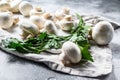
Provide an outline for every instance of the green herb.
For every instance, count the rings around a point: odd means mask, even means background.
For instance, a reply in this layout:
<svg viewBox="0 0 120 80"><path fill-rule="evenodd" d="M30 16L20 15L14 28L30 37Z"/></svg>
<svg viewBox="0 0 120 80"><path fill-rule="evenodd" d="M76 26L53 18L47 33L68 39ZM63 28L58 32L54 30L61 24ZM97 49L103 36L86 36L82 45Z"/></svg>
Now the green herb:
<svg viewBox="0 0 120 80"><path fill-rule="evenodd" d="M40 54L39 53L47 50L50 49L54 48L55 49L61 48L62 44L67 41L71 41L77 44L81 50L83 59L91 61L93 61L92 56L90 54L89 50L90 44L89 44L87 36L89 31L88 31L90 27L89 26L85 26L85 24L82 18L79 14L76 14L79 19L79 23L78 23L77 27L71 30L71 35L67 36L63 37L65 36L58 36L53 34L41 33L36 37L30 38L26 40L21 41L15 38L11 38L4 40L3 39L3 43L4 47L12 49L22 53L36 53Z"/></svg>

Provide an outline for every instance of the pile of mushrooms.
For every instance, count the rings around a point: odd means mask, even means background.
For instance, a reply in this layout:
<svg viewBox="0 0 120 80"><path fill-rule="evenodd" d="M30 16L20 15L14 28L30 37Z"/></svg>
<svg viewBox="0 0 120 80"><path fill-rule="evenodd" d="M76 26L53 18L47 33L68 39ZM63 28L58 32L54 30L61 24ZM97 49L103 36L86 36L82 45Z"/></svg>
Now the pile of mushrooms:
<svg viewBox="0 0 120 80"><path fill-rule="evenodd" d="M34 37L39 34L38 33L42 32L46 32L49 34L58 34L59 29L63 31L64 32L68 32L68 34L74 25L75 27L75 22L74 18L70 13L70 9L68 8L64 8L55 12L54 14L47 12L42 8L38 6L33 6L30 2L26 1L18 0L3 0L1 1L0 2L0 27L4 29L8 29L10 28L17 23L18 23L19 26L23 33L21 35L23 39L26 39L32 37ZM100 21L100 22L96 24L96 25L92 27L90 34L91 38L95 41L96 44L101 45L105 45L109 44L113 37L114 30L112 26L109 22L105 21ZM78 46L75 43L68 41L62 45L62 52L59 56L60 60L64 63L63 64L77 63L80 62L81 58L82 58L81 51ZM17 11L18 14L18 12L24 17L21 19L18 18L20 17L14 17L14 15Z"/></svg>

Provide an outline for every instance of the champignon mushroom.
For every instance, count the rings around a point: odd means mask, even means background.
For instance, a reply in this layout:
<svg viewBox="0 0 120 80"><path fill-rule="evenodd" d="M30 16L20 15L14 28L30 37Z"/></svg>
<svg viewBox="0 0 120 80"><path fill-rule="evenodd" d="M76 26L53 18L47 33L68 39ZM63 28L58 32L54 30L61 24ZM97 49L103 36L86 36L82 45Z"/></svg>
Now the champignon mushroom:
<svg viewBox="0 0 120 80"><path fill-rule="evenodd" d="M19 6L22 1L23 0L13 0L9 2L10 4L10 10L11 12L15 12L15 13L19 12Z"/></svg>
<svg viewBox="0 0 120 80"><path fill-rule="evenodd" d="M114 30L112 26L109 22L105 21L102 21L98 23L94 26L96 27L93 27L92 32L92 37L95 42L99 45L105 45L109 44L113 37Z"/></svg>
<svg viewBox="0 0 120 80"><path fill-rule="evenodd" d="M29 21L25 20L23 20L19 22L19 26L22 30L23 31L22 36L23 39L25 39L29 37L33 37L37 35L39 32L39 30L37 26Z"/></svg>
<svg viewBox="0 0 120 80"><path fill-rule="evenodd" d="M31 16L30 19L30 21L34 23L34 24L38 26L39 30L43 28L45 21L44 19L38 16Z"/></svg>
<svg viewBox="0 0 120 80"><path fill-rule="evenodd" d="M76 63L80 62L80 61L82 57L80 48L74 43L69 41L65 42L62 46L62 52L59 56L60 60L62 61L64 65L67 65L72 63Z"/></svg>
<svg viewBox="0 0 120 80"><path fill-rule="evenodd" d="M13 16L13 24L16 25L19 21L19 16Z"/></svg>
<svg viewBox="0 0 120 80"><path fill-rule="evenodd" d="M0 27L4 29L8 29L8 28L12 27L13 23L13 17L12 19L13 14L10 12L0 12Z"/></svg>
<svg viewBox="0 0 120 80"><path fill-rule="evenodd" d="M65 7L61 10L59 10L55 12L55 16L57 20L60 20L64 18L64 16L71 14L70 13L70 9L66 7Z"/></svg>
<svg viewBox="0 0 120 80"><path fill-rule="evenodd" d="M30 12L33 8L33 7L29 2L25 1L24 1L20 3L19 8L21 14L26 17L27 16L31 15L29 14Z"/></svg>
<svg viewBox="0 0 120 80"><path fill-rule="evenodd" d="M57 22L56 24L59 25L60 28L65 31L70 31L74 25L74 21L72 20L72 16L70 15L66 15L63 20Z"/></svg>
<svg viewBox="0 0 120 80"><path fill-rule="evenodd" d="M44 30L49 34L57 34L57 29L55 25L51 20L47 20L44 25Z"/></svg>
<svg viewBox="0 0 120 80"><path fill-rule="evenodd" d="M37 6L30 11L30 16L37 15L35 16L40 16L46 12L41 8L42 7Z"/></svg>
<svg viewBox="0 0 120 80"><path fill-rule="evenodd" d="M43 16L44 18L49 20L53 20L53 15L48 12L44 13Z"/></svg>
<svg viewBox="0 0 120 80"><path fill-rule="evenodd" d="M10 8L10 4L6 1L0 1L0 11L8 11Z"/></svg>

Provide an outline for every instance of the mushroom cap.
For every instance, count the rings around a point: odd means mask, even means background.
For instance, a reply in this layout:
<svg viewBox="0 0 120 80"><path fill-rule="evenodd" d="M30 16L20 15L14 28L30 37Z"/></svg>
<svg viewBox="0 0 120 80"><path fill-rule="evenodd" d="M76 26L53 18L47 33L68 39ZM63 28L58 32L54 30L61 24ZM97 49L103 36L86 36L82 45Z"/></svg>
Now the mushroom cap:
<svg viewBox="0 0 120 80"><path fill-rule="evenodd" d="M74 25L76 23L72 20L72 16L71 15L67 15L63 18L64 19L58 22L57 23L62 30L66 31L70 31Z"/></svg>
<svg viewBox="0 0 120 80"><path fill-rule="evenodd" d="M6 29L10 28L13 24L12 12L11 14L11 12L0 12L0 27Z"/></svg>
<svg viewBox="0 0 120 80"><path fill-rule="evenodd" d="M25 1L24 1L20 3L19 7L20 13L24 16L29 16L30 14L29 15L30 11L34 8L33 7L29 2Z"/></svg>
<svg viewBox="0 0 120 80"><path fill-rule="evenodd" d="M8 11L10 8L10 4L6 1L0 1L0 11Z"/></svg>
<svg viewBox="0 0 120 80"><path fill-rule="evenodd" d="M102 21L98 23L95 25L96 26L92 28L92 37L95 42L99 45L105 45L109 43L110 43L111 39L112 41L114 30L112 26L109 22L105 21Z"/></svg>
<svg viewBox="0 0 120 80"><path fill-rule="evenodd" d="M15 12L19 12L19 6L22 1L23 0L14 0L10 1L10 11Z"/></svg>
<svg viewBox="0 0 120 80"><path fill-rule="evenodd" d="M32 16L31 15L30 20L31 22L38 26L39 29L42 29L44 25L45 20L42 18L38 16L34 16L36 15Z"/></svg>
<svg viewBox="0 0 120 80"><path fill-rule="evenodd" d="M23 20L19 22L19 27L23 30L30 34L35 35L37 35L39 32L39 30L37 26L29 21L30 20L26 21L28 20Z"/></svg>
<svg viewBox="0 0 120 80"><path fill-rule="evenodd" d="M37 15L35 16L40 16L46 12L40 7L38 6L36 7L30 11L30 16Z"/></svg>
<svg viewBox="0 0 120 80"><path fill-rule="evenodd" d="M74 43L69 41L65 42L62 46L62 50L63 52L70 61L72 63L78 63L81 59L82 57L80 48Z"/></svg>
<svg viewBox="0 0 120 80"><path fill-rule="evenodd" d="M63 19L65 16L70 14L70 9L65 7L63 8L61 9L63 10L57 10L55 13L55 17L59 20Z"/></svg>
<svg viewBox="0 0 120 80"><path fill-rule="evenodd" d="M48 34L56 34L56 31L57 29L55 25L51 20L47 20L44 25L44 28Z"/></svg>

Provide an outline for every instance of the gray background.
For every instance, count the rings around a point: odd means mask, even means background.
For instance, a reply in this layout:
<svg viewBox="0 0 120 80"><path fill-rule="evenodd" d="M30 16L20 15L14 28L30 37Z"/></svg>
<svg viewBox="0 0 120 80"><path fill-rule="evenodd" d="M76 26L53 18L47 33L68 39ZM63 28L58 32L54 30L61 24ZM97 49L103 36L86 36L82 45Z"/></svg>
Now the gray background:
<svg viewBox="0 0 120 80"><path fill-rule="evenodd" d="M113 53L113 69L112 73L108 75L95 78L81 77L77 76L73 76L50 70L48 67L41 63L37 63L23 59L20 58L10 54L8 54L0 50L0 80L120 80L120 29L119 29L115 31L114 38L111 43L110 45ZM63 6L67 6L71 8L72 12L79 12L80 14L84 13L85 14L91 14L100 15L113 20L119 23L120 19L120 0L26 0L29 1L33 4L36 4L42 7L50 12L54 12L55 10L59 9Z"/></svg>

